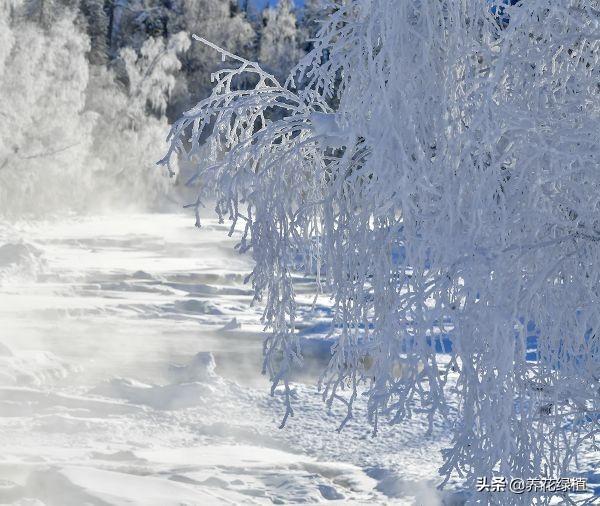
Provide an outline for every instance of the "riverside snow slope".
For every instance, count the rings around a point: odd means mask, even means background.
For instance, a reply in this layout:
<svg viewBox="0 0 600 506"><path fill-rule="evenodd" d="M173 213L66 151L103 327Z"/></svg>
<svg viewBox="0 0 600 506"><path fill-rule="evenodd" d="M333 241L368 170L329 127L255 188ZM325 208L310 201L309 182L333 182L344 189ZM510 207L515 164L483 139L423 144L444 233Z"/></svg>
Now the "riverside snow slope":
<svg viewBox="0 0 600 506"><path fill-rule="evenodd" d="M251 269L251 260L232 251L236 240L227 237L227 226L208 221L199 232L188 215L133 215L86 218L0 227L0 504L76 506L84 505L177 505L326 503L393 504L460 504L460 494L443 497L434 487L441 448L448 445L447 428L437 424L433 437L425 438L426 422L417 417L400 426L383 430L373 439L359 403L355 419L341 435L335 431L342 413L326 413L310 372L324 364L330 344L324 338L329 310L326 303L309 312L311 298L304 300L303 343L309 360L309 373L294 385L296 414L284 431L277 428L282 412L280 395L270 396L266 380L260 375L262 332L259 307L250 307L251 291L242 281Z"/></svg>

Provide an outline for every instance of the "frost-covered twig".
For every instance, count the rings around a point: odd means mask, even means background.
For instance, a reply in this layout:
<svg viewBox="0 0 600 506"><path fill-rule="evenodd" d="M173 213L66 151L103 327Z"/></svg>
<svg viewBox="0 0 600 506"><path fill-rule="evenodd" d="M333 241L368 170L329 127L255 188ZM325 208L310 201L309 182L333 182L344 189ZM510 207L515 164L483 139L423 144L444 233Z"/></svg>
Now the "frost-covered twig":
<svg viewBox="0 0 600 506"><path fill-rule="evenodd" d="M350 421L358 388L367 395L369 416L376 432L381 419L397 423L417 412L426 414L432 432L436 416L455 417L453 445L444 454L443 476L461 475L473 486L477 476L499 474L510 477L566 476L580 447L594 437L600 418L600 305L600 234L600 100L599 77L600 30L593 1L532 0L511 5L504 3L501 15L485 0L444 0L438 1L352 0L333 3L311 51L283 85L257 64L222 52L241 66L215 73L215 91L174 125L166 165L174 153L196 165L201 194L217 193L219 217L244 222L242 250L250 250L256 263L252 279L256 299L265 298L265 372L286 386L286 418L291 411L287 377L302 361L295 325L297 316L292 273L303 269L315 275L333 300L332 334L337 338L329 365L321 379L326 404L342 403L347 414L341 425ZM235 90L234 82L242 72L253 76L257 84L253 90ZM531 504L531 494L502 496L502 504ZM458 413L446 398L451 383L459 396ZM211 132L204 145L204 130Z"/></svg>

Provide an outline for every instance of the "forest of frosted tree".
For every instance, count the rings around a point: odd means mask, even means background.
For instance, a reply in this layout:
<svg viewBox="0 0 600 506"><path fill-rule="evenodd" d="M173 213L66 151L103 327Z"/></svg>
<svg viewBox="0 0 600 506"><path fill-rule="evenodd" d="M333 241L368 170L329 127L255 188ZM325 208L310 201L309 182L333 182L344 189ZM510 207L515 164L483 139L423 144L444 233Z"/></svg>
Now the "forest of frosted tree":
<svg viewBox="0 0 600 506"><path fill-rule="evenodd" d="M4 214L39 213L58 208L85 209L108 207L114 202L157 209L181 203L172 194L176 190L154 163L163 156L168 123L210 92L210 74L222 65L219 55L213 50L191 40L191 34L199 34L236 53L259 61L274 73L283 76L307 48L305 41L315 33L315 20L321 7L319 2L307 2L306 6L296 9L291 0L283 0L270 8L228 0L1 0L0 5L0 91L3 101L0 111L0 212ZM252 85L241 81L236 86Z"/></svg>

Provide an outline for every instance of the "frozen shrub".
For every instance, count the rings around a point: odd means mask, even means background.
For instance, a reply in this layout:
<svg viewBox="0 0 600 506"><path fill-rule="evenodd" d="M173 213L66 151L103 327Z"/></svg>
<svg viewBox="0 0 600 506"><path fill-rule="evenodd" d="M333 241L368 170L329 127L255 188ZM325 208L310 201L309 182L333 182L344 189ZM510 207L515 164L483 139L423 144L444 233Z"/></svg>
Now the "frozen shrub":
<svg viewBox="0 0 600 506"><path fill-rule="evenodd" d="M265 340L264 371L287 392L283 424L293 412L288 384L289 372L303 363L295 330L297 312L293 274L298 268L316 274L319 289L333 297L336 344L322 380L325 401L346 406L345 424L352 418L354 401L361 391L367 395L370 419L376 429L383 419L396 424L415 412L428 414L431 430L436 415L454 419L454 443L444 454L443 476L459 473L472 488L477 476L535 477L568 475L581 445L597 439L600 410L600 220L600 86L600 25L596 1L586 0L501 2L501 11L486 0L348 0L333 3L311 51L283 83L254 63L221 50L235 68L216 72L213 94L184 115L173 127L165 165L176 152L184 160L195 160L207 128L212 161L198 165L193 180L200 183L197 209L205 193L218 192L217 214L244 226L240 250L250 250L257 263L251 277L256 297L264 299L264 319L270 331ZM232 81L245 72L253 75L257 83L253 90L234 90ZM532 495L506 494L501 504L533 504ZM450 385L458 392L458 412L447 402Z"/></svg>

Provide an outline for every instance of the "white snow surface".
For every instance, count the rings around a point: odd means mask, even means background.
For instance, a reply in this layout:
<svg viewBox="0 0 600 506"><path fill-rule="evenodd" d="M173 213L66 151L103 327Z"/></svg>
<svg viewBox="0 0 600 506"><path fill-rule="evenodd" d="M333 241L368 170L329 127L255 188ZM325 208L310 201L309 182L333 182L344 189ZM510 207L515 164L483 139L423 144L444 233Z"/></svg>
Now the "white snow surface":
<svg viewBox="0 0 600 506"><path fill-rule="evenodd" d="M335 430L343 414L327 412L314 385L314 373L326 358L330 343L324 339L329 308L323 300L311 312L308 294L303 329L309 372L294 384L296 415L284 430L278 429L282 409L280 395L270 396L267 380L260 375L262 338L259 306L251 307L251 288L242 282L252 267L251 259L234 252L235 237L227 238L227 226L206 220L202 229L195 229L189 215L102 216L0 227L0 475L0 504L31 505L144 505L281 504L300 503L415 504L427 506L460 503L460 494L439 493L435 488L441 448L448 445L448 428L438 421L432 437L425 437L426 422L418 416L399 426L384 429L373 439L359 403L355 420L340 434Z"/></svg>

